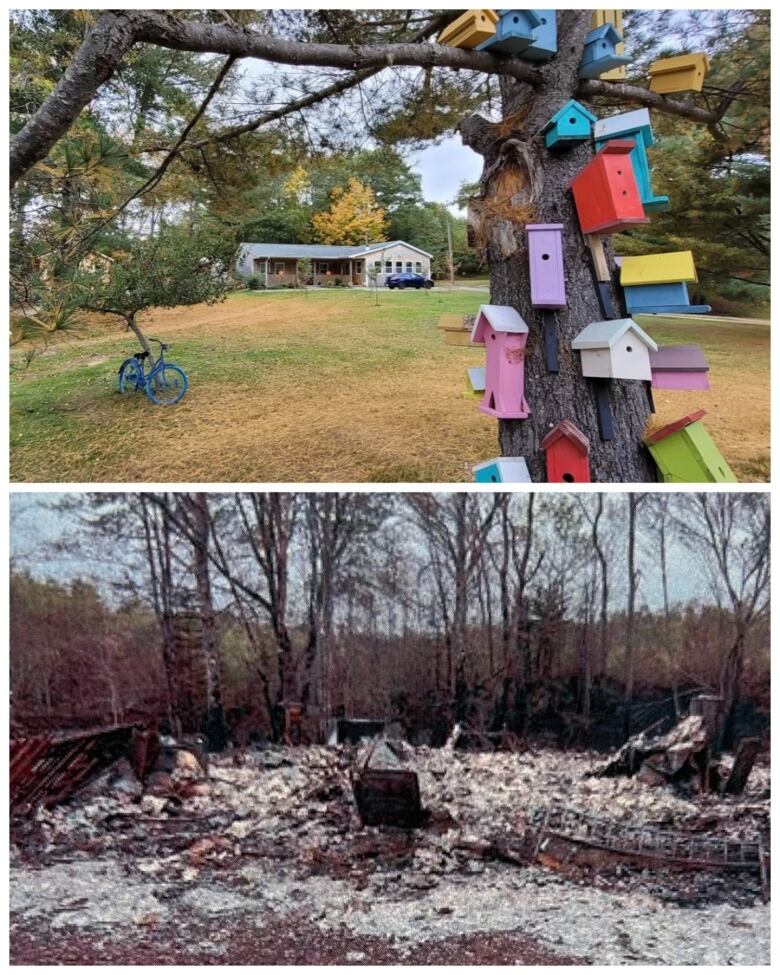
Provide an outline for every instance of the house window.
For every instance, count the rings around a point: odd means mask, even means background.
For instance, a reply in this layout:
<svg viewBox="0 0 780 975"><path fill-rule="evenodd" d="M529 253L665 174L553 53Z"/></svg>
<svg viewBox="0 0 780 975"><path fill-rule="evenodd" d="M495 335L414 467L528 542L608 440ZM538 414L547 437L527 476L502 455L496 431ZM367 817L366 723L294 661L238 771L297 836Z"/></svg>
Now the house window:
<svg viewBox="0 0 780 975"><path fill-rule="evenodd" d="M396 266L396 273L402 273L403 271L403 262L401 261L396 261L395 268Z"/></svg>
<svg viewBox="0 0 780 975"><path fill-rule="evenodd" d="M381 274L382 270L382 262L380 261L375 261L374 264L374 268L375 272L377 275Z"/></svg>
<svg viewBox="0 0 780 975"><path fill-rule="evenodd" d="M356 261L355 264L355 273L360 274L362 273L363 269L363 264L362 260L360 261Z"/></svg>
<svg viewBox="0 0 780 975"><path fill-rule="evenodd" d="M406 264L406 270L407 274L412 272L413 265L412 261L407 261Z"/></svg>
<svg viewBox="0 0 780 975"><path fill-rule="evenodd" d="M392 261L388 259L385 263L385 273L387 274L391 274L393 269Z"/></svg>
<svg viewBox="0 0 780 975"><path fill-rule="evenodd" d="M324 262L320 262L318 266L318 273L323 275L328 273L328 265Z"/></svg>
<svg viewBox="0 0 780 975"><path fill-rule="evenodd" d="M285 266L284 262L274 262L274 273L277 275L283 275L285 271Z"/></svg>
<svg viewBox="0 0 780 975"><path fill-rule="evenodd" d="M415 269L416 273L421 274L422 272L422 263L418 261L418 262L415 263Z"/></svg>

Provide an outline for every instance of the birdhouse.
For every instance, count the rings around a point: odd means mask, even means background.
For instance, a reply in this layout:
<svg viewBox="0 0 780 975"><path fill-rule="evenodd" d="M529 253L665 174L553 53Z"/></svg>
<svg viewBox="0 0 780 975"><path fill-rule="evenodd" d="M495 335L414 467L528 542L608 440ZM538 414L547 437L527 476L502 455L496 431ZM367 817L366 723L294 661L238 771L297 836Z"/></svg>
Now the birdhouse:
<svg viewBox="0 0 780 975"><path fill-rule="evenodd" d="M611 24L623 37L623 10L594 10L591 19L590 26L591 30L606 24ZM618 81L626 78L626 65L623 65L599 75L600 80ZM625 44L621 41L615 48L617 54L622 56L625 52Z"/></svg>
<svg viewBox="0 0 780 975"><path fill-rule="evenodd" d="M593 79L606 72L631 63L632 58L617 53L616 48L618 44L622 43L622 35L610 24L605 24L592 30L586 35L583 55L579 70L579 78L584 79Z"/></svg>
<svg viewBox="0 0 780 975"><path fill-rule="evenodd" d="M736 483L737 479L701 422L701 418L706 415L706 411L699 410L646 437L644 441L651 453L665 483Z"/></svg>
<svg viewBox="0 0 780 975"><path fill-rule="evenodd" d="M627 309L630 314L707 314L712 310L710 305L691 305L686 283L682 282L628 286L623 288Z"/></svg>
<svg viewBox="0 0 780 975"><path fill-rule="evenodd" d="M650 80L649 90L661 94L667 94L687 92L702 92L704 78L708 68L709 62L706 54L700 52L658 60L652 63L649 68Z"/></svg>
<svg viewBox="0 0 780 975"><path fill-rule="evenodd" d="M611 139L629 139L634 142L634 148L631 154L631 160L640 195L645 211L656 212L669 209L669 198L665 196L656 196L652 190L649 162L646 150L654 144L649 112L645 109L640 109L596 121L593 132L595 148L599 150Z"/></svg>
<svg viewBox="0 0 780 975"><path fill-rule="evenodd" d="M569 100L548 122L543 130L547 148L554 149L567 149L589 140L591 136L591 126L597 122L597 117L575 100Z"/></svg>
<svg viewBox="0 0 780 975"><path fill-rule="evenodd" d="M519 54L534 42L534 30L542 24L537 11L532 10L501 10L494 34L478 46L477 50L486 50L492 53Z"/></svg>
<svg viewBox="0 0 780 975"><path fill-rule="evenodd" d="M464 398L471 399L482 399L485 391L485 367L470 367L466 369L466 390L463 394Z"/></svg>
<svg viewBox="0 0 780 975"><path fill-rule="evenodd" d="M649 353L657 351L657 344L630 318L600 322L591 323L576 336L572 343L572 348L581 352L583 376L591 378L633 380L652 380Z"/></svg>
<svg viewBox="0 0 780 975"><path fill-rule="evenodd" d="M531 483L531 479L526 462L523 458L507 458L499 457L476 465L473 469L476 483Z"/></svg>
<svg viewBox="0 0 780 975"><path fill-rule="evenodd" d="M444 45L469 49L475 48L492 37L495 33L498 16L493 10L468 10L442 30L438 38L438 42Z"/></svg>
<svg viewBox="0 0 780 975"><path fill-rule="evenodd" d="M622 286L631 285L662 284L679 282L696 283L698 279L691 251L622 257L620 263L620 282Z"/></svg>
<svg viewBox="0 0 780 975"><path fill-rule="evenodd" d="M528 224L526 230L528 243L531 289L531 302L534 307L550 309L563 308L567 305L566 295L562 240L563 232L563 224Z"/></svg>
<svg viewBox="0 0 780 975"><path fill-rule="evenodd" d="M557 53L557 33L556 10L534 10L533 13L539 18L539 25L533 29L533 42L518 54L522 59L532 61L548 61Z"/></svg>
<svg viewBox="0 0 780 975"><path fill-rule="evenodd" d="M547 482L552 483L591 483L589 463L589 442L583 433L570 420L563 420L542 440L541 447L546 453Z"/></svg>
<svg viewBox="0 0 780 975"><path fill-rule="evenodd" d="M440 317L437 327L443 334L445 344L453 346L469 346L471 343L471 333L462 316L454 314L445 314Z"/></svg>
<svg viewBox="0 0 780 975"><path fill-rule="evenodd" d="M524 396L524 362L525 348L528 336L528 326L514 308L507 306L482 305L477 316L472 333L472 341L476 344L485 344L486 350L485 394L479 408L482 412L500 419L525 419L531 414Z"/></svg>
<svg viewBox="0 0 780 975"><path fill-rule="evenodd" d="M635 143L627 140L610 140L576 176L571 185L580 225L584 234L609 234L619 232L628 227L646 224L650 220L645 215L630 158Z"/></svg>
<svg viewBox="0 0 780 975"><path fill-rule="evenodd" d="M701 391L706 391L710 389L708 378L708 365L699 346L675 346L659 347L656 352L650 352L650 360L653 389Z"/></svg>

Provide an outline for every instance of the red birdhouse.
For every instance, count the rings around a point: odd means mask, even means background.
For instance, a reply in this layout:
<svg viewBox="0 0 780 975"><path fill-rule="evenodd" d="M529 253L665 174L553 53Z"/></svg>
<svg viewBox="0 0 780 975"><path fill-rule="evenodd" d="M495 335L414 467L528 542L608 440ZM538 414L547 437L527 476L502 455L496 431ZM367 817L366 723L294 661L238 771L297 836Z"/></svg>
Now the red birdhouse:
<svg viewBox="0 0 780 975"><path fill-rule="evenodd" d="M583 433L570 420L563 420L543 440L541 446L546 452L547 480L550 483L591 483L589 464L589 442Z"/></svg>
<svg viewBox="0 0 780 975"><path fill-rule="evenodd" d="M582 233L608 234L621 232L624 228L648 223L649 219L645 214L631 159L635 146L633 140L610 140L578 174L571 183L571 187Z"/></svg>

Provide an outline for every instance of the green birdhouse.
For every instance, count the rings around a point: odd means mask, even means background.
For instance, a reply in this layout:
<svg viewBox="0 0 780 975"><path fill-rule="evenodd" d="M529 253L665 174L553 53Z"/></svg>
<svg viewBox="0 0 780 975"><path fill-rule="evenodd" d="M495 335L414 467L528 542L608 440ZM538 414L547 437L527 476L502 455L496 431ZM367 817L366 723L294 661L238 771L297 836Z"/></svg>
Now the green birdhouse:
<svg viewBox="0 0 780 975"><path fill-rule="evenodd" d="M644 440L658 467L665 483L736 483L737 479L701 422L701 418L706 415L706 411L701 410L690 414L649 436Z"/></svg>

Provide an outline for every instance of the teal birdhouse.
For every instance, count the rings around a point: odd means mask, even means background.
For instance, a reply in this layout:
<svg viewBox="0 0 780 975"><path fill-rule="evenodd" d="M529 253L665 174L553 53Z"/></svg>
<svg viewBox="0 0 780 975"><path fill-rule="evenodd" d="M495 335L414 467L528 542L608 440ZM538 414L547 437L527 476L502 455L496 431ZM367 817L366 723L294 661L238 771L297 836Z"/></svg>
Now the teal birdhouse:
<svg viewBox="0 0 780 975"><path fill-rule="evenodd" d="M493 53L520 54L534 42L534 30L542 25L537 11L531 10L502 10L500 14L495 34L479 45L477 50Z"/></svg>
<svg viewBox="0 0 780 975"><path fill-rule="evenodd" d="M652 188L647 149L653 146L654 142L648 109L639 109L599 120L594 124L593 135L596 151L600 149L611 139L631 140L635 145L630 157L640 195L645 212L659 212L669 209L669 197L655 194Z"/></svg>
<svg viewBox="0 0 780 975"><path fill-rule="evenodd" d="M572 99L565 103L563 107L550 119L544 128L546 146L550 149L564 150L589 140L591 136L591 128L598 120L591 112L578 102Z"/></svg>
<svg viewBox="0 0 780 975"><path fill-rule="evenodd" d="M509 458L499 457L476 465L473 470L476 483L531 483L531 478L524 458L518 457Z"/></svg>
<svg viewBox="0 0 780 975"><path fill-rule="evenodd" d="M580 78L587 79L598 78L601 74L630 63L632 58L617 54L616 46L622 42L622 35L610 24L605 24L591 31L586 35L583 56L579 72Z"/></svg>

